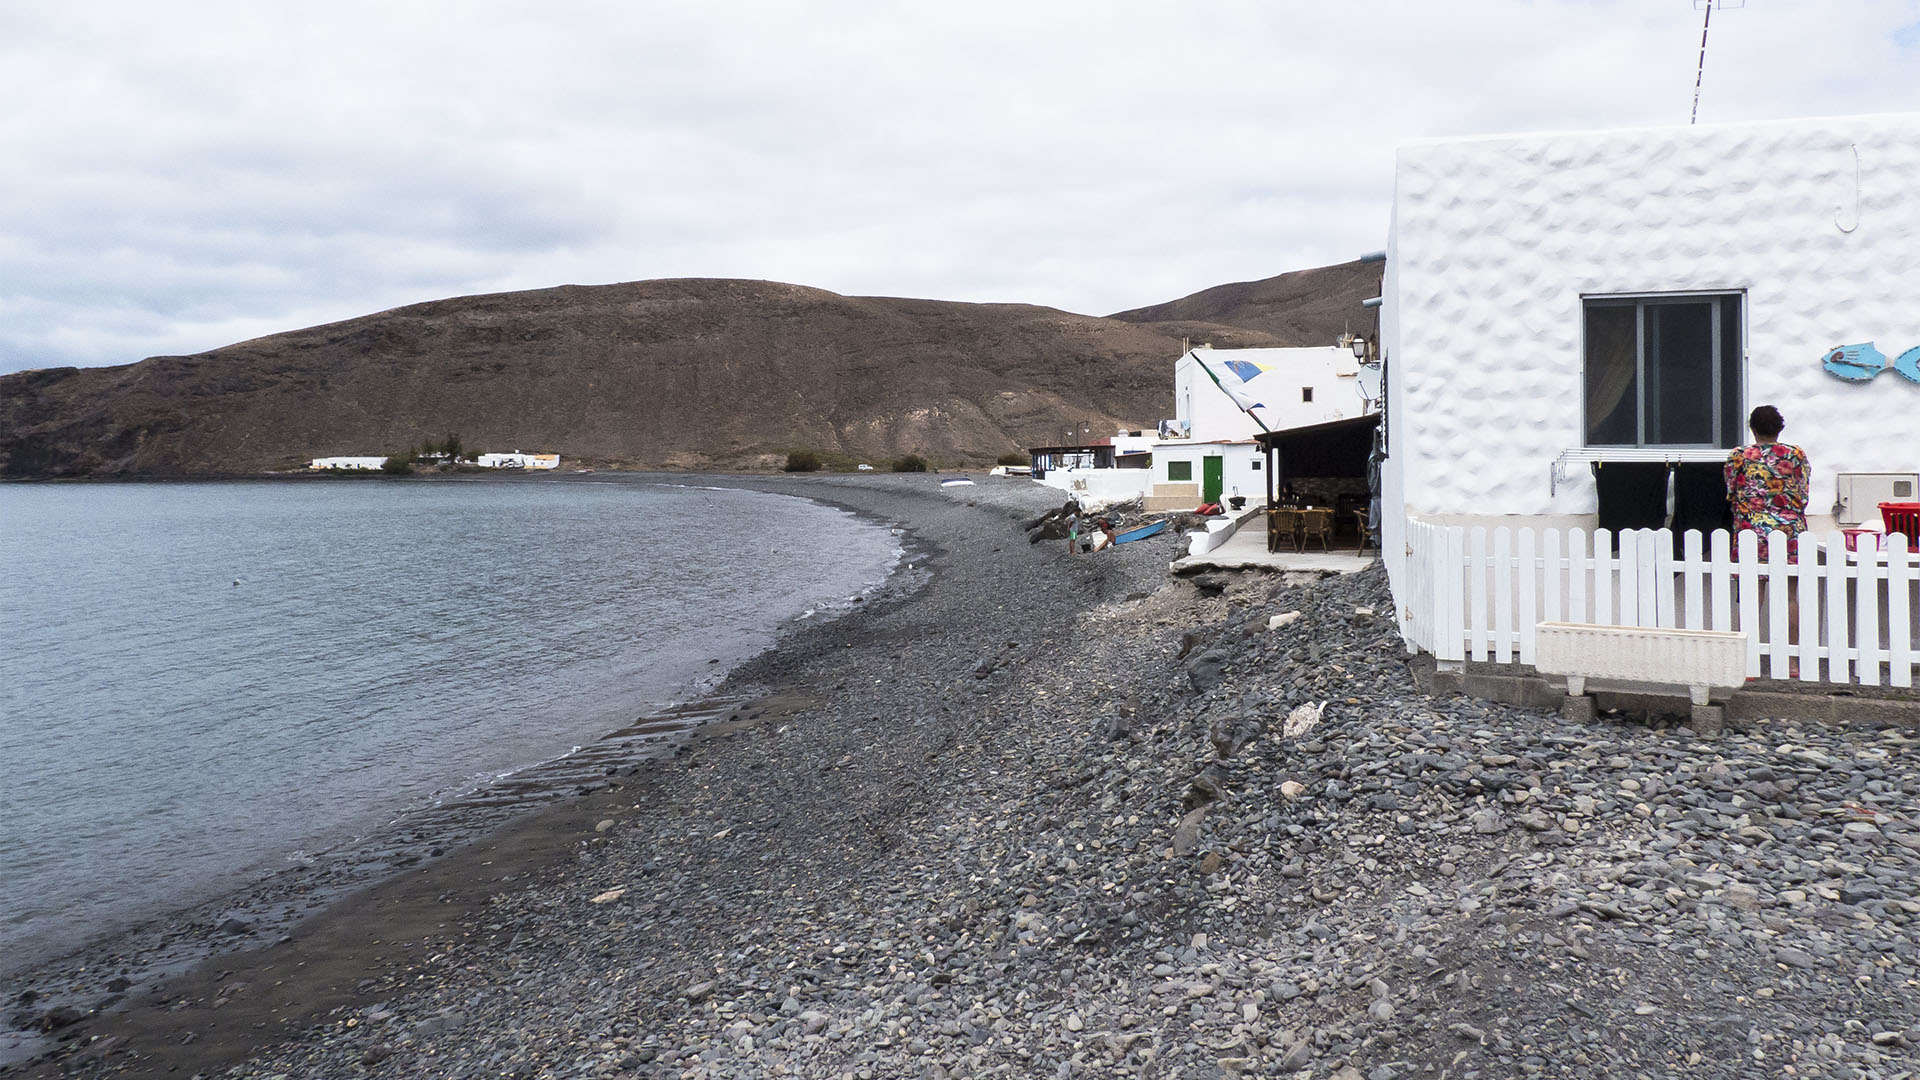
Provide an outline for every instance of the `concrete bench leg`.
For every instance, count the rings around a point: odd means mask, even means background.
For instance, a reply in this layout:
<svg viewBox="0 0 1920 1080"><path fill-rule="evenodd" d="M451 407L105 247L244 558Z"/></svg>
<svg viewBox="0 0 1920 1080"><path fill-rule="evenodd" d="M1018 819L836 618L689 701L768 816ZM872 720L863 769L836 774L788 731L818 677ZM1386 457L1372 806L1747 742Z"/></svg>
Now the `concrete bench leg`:
<svg viewBox="0 0 1920 1080"><path fill-rule="evenodd" d="M1596 717L1595 699L1585 694L1585 676L1570 675L1567 679L1568 696L1561 702L1561 715L1563 720L1573 723L1591 723Z"/></svg>
<svg viewBox="0 0 1920 1080"><path fill-rule="evenodd" d="M1570 695L1563 700L1561 706L1561 718L1567 722L1585 724L1594 722L1596 715L1596 706L1594 697L1583 695Z"/></svg>
<svg viewBox="0 0 1920 1080"><path fill-rule="evenodd" d="M1724 729L1725 707L1721 705L1695 704L1691 710L1690 728L1698 735L1705 736L1720 735Z"/></svg>

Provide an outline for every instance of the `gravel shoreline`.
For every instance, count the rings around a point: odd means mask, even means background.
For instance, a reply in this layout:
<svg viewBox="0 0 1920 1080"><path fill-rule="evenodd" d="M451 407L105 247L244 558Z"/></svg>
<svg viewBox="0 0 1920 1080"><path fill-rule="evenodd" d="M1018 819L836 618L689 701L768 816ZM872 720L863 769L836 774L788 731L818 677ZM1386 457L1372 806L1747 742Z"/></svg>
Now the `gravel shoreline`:
<svg viewBox="0 0 1920 1080"><path fill-rule="evenodd" d="M279 945L144 993L126 1013L77 1023L61 1057L29 1075L608 1077L1296 1076L1330 1078L1566 1076L1907 1076L1920 1066L1920 739L1906 729L1757 723L1711 740L1619 720L1572 726L1551 715L1419 690L1397 643L1381 572L1323 580L1305 575L1168 578L1177 536L1083 559L1027 542L1015 522L1058 501L1028 484L938 490L932 478L745 482L838 504L907 526L932 572L920 591L793 637L735 672L736 685L768 688L760 703L679 754L493 835L322 915Z"/></svg>
<svg viewBox="0 0 1920 1080"><path fill-rule="evenodd" d="M129 997L218 957L251 950L282 938L295 925L360 890L493 831L535 809L598 786L604 776L671 751L694 727L724 728L738 719L739 707L762 691L747 684L717 691L732 668L716 668L685 688L680 698L562 756L526 765L506 776L405 809L386 824L307 854L262 877L241 877L232 889L174 908L157 909L138 924L103 934L71 952L11 965L20 957L0 956L0 1073L53 1045L45 1029L76 1017L121 1007ZM853 599L790 620L776 629L782 638L805 632L865 603L895 599L917 589L924 573L897 570ZM489 484L564 483L705 486L706 477L683 474L613 474L596 476L529 477L510 475L480 477ZM305 474L284 479L295 484L326 480ZM448 479L427 475L409 483L444 484ZM892 525L866 513L870 523Z"/></svg>

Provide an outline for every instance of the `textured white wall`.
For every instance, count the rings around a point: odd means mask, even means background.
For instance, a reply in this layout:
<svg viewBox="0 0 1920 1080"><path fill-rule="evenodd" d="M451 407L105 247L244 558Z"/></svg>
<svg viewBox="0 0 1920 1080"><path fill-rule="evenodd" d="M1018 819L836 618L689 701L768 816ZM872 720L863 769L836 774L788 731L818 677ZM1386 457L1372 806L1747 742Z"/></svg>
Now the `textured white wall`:
<svg viewBox="0 0 1920 1080"><path fill-rule="evenodd" d="M1920 117L1910 115L1421 143L1400 150L1395 206L1394 379L1404 407L1398 428L1408 511L1502 515L1591 512L1595 496L1585 473L1549 496L1549 465L1564 448L1581 446L1582 294L1745 289L1748 295L1747 406L1776 403L1788 418L1785 440L1805 447L1816 469L1812 506L1823 511L1834 501L1834 472L1912 469L1920 456L1920 386L1888 373L1868 384L1846 384L1821 370L1823 351L1834 345L1874 340L1890 356L1920 342ZM1859 226L1849 234L1835 225L1836 207L1847 225L1854 217L1854 144L1860 160Z"/></svg>
<svg viewBox="0 0 1920 1080"><path fill-rule="evenodd" d="M1920 341L1920 115L1888 115L1608 132L1497 137L1408 144L1399 152L1381 340L1389 356L1391 456L1382 478L1389 563L1399 569L1399 513L1498 515L1591 514L1596 503L1585 468L1550 495L1550 465L1563 449L1582 446L1582 295L1707 290L1746 290L1748 363L1744 407L1775 403L1788 418L1783 440L1805 447L1815 469L1810 509L1826 512L1834 501L1836 471L1912 471L1920 466L1920 387L1891 373L1854 385L1825 374L1820 361L1830 346L1871 341L1891 357Z"/></svg>

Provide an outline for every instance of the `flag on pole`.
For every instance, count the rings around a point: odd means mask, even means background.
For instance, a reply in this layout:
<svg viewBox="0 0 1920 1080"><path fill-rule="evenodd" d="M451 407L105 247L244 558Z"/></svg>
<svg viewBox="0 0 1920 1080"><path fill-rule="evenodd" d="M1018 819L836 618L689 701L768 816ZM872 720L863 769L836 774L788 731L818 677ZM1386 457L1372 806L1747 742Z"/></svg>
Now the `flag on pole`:
<svg viewBox="0 0 1920 1080"><path fill-rule="evenodd" d="M1194 349L1192 353L1202 369L1236 406L1253 418L1263 431L1271 430L1254 411L1265 406L1253 396L1248 382L1270 369L1269 365L1241 359L1228 359L1216 357L1213 350Z"/></svg>

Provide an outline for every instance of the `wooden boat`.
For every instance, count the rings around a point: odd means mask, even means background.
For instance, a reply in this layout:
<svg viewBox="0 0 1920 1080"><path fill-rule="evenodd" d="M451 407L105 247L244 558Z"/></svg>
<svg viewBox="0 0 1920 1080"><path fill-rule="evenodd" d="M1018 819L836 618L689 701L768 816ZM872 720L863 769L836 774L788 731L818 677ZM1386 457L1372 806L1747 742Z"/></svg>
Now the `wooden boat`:
<svg viewBox="0 0 1920 1080"><path fill-rule="evenodd" d="M1168 523L1166 519L1139 526L1117 533L1115 539L1115 543L1125 543L1150 537L1164 531Z"/></svg>

